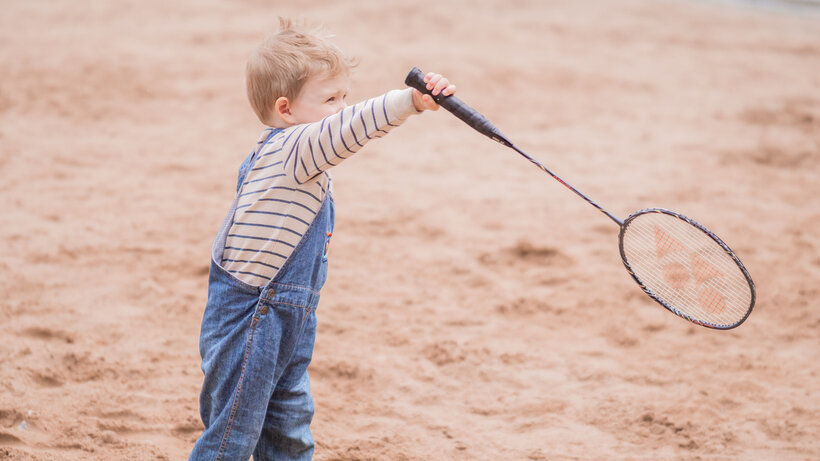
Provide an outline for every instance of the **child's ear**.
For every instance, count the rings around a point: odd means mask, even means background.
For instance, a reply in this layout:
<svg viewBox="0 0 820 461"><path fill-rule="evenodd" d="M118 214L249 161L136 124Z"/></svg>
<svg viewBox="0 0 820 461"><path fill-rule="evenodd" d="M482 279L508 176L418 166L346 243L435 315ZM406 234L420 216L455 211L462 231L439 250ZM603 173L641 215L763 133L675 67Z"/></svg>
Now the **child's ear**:
<svg viewBox="0 0 820 461"><path fill-rule="evenodd" d="M294 123L294 119L291 113L290 102L286 97L279 97L274 103L274 113L280 118L285 121L289 123Z"/></svg>

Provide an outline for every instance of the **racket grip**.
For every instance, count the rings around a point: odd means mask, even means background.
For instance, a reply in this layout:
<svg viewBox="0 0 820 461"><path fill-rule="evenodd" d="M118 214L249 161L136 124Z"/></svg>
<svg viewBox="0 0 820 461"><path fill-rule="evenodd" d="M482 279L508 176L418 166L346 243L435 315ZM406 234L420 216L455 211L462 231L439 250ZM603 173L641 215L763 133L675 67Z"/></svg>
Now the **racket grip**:
<svg viewBox="0 0 820 461"><path fill-rule="evenodd" d="M424 73L416 67L412 67L405 80L405 84L421 92L421 93L430 95L439 105L447 110L471 127L480 133L508 147L512 147L512 143L484 116L456 97L452 95L447 96L441 95L432 95L431 91L427 89L424 80Z"/></svg>

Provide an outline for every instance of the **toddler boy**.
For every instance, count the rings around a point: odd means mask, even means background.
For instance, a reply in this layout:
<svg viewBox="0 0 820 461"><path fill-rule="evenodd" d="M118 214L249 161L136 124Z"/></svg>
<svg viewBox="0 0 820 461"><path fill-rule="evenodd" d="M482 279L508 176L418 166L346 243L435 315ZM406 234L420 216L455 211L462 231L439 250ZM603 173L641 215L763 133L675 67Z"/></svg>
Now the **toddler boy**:
<svg viewBox="0 0 820 461"><path fill-rule="evenodd" d="M314 412L307 370L312 354L316 328L316 308L327 273L327 252L333 231L334 215L331 180L328 169L348 158L372 139L382 137L412 114L439 108L432 98L413 89L394 90L350 107L346 105L351 62L318 31L303 28L281 19L279 31L267 39L250 57L245 71L249 100L259 119L266 125L254 151L240 166L236 197L212 246L208 298L201 327L200 348L204 381L200 397L200 412L205 428L193 449L190 460L247 460L252 454L255 460L311 460L314 446L309 426ZM434 94L452 95L456 88L440 75L429 72L424 79Z"/></svg>

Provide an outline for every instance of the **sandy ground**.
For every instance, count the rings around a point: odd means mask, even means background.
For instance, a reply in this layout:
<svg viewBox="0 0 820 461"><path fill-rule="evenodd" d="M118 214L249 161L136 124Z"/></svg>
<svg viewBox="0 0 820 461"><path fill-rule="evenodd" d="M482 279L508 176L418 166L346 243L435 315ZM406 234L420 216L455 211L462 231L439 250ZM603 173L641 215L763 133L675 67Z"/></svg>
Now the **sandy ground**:
<svg viewBox="0 0 820 461"><path fill-rule="evenodd" d="M747 323L726 333L691 325L648 300L623 269L617 249L617 226L511 151L480 136L443 111L415 118L334 170L338 219L311 374L317 410L313 426L318 460L724 459L799 460L820 459L820 308L820 18L701 3L655 1L455 1L422 9L419 3L375 1L333 2L192 1L54 2L4 1L0 15L0 341L0 460L185 459L200 430L198 330L205 299L210 243L232 198L236 170L262 130L245 100L243 70L247 55L283 14L325 23L341 47L360 58L351 98L354 102L397 87L411 65L448 74L459 87L459 96L492 119L515 142L622 218L643 207L660 206L680 211L707 225L737 251L758 285L758 305Z"/></svg>

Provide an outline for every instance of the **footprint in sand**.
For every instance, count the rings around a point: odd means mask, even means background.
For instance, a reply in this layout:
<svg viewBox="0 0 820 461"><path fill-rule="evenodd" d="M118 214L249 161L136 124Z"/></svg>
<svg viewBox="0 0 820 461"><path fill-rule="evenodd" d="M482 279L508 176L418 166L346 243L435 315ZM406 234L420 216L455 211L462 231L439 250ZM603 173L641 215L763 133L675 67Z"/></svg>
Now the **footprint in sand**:
<svg viewBox="0 0 820 461"><path fill-rule="evenodd" d="M536 245L526 240L521 240L511 247L506 248L491 252L486 252L478 256L478 260L482 263L487 265L510 266L519 266L523 265L543 267L547 266L554 267L571 265L574 260L556 248Z"/></svg>
<svg viewBox="0 0 820 461"><path fill-rule="evenodd" d="M20 332L21 335L36 339L61 341L72 345L75 341L74 337L69 333L44 327L31 327Z"/></svg>

